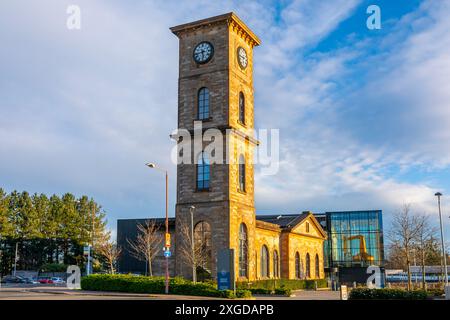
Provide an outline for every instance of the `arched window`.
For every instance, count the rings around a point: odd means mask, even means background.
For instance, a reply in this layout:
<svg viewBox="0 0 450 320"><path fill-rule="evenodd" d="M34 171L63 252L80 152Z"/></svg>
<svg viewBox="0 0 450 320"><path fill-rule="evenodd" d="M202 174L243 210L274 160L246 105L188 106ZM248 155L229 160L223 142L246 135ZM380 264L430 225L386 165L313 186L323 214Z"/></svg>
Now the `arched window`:
<svg viewBox="0 0 450 320"><path fill-rule="evenodd" d="M273 274L275 278L278 278L279 276L279 263L278 252L275 250L274 249L273 256Z"/></svg>
<svg viewBox="0 0 450 320"><path fill-rule="evenodd" d="M239 94L239 122L242 122L240 123L245 124L245 98L243 93L241 91Z"/></svg>
<svg viewBox="0 0 450 320"><path fill-rule="evenodd" d="M315 259L315 278L320 278L320 263L318 254L316 254Z"/></svg>
<svg viewBox="0 0 450 320"><path fill-rule="evenodd" d="M244 223L241 223L239 231L239 276L242 277L247 277L248 261L248 242L247 229Z"/></svg>
<svg viewBox="0 0 450 320"><path fill-rule="evenodd" d="M211 229L210 224L205 221L200 221L195 225L194 230L194 251L199 253L197 257L201 257L200 261L197 261L198 266L204 270L196 270L199 271L203 271L199 274L206 276L205 273L211 273L211 263L212 259L211 250L212 246L211 241ZM204 280L203 278L198 280Z"/></svg>
<svg viewBox="0 0 450 320"><path fill-rule="evenodd" d="M210 97L208 88L204 87L202 87L198 92L198 119L201 120L209 118L210 101Z"/></svg>
<svg viewBox="0 0 450 320"><path fill-rule="evenodd" d="M308 252L306 255L306 277L309 278L311 277L310 266L310 256Z"/></svg>
<svg viewBox="0 0 450 320"><path fill-rule="evenodd" d="M301 277L301 267L300 256L298 252L296 252L295 257L295 278L300 279Z"/></svg>
<svg viewBox="0 0 450 320"><path fill-rule="evenodd" d="M208 190L210 186L210 165L208 157L206 153L205 152L201 152L198 158L197 165L197 190Z"/></svg>
<svg viewBox="0 0 450 320"><path fill-rule="evenodd" d="M263 245L261 249L261 270L260 272L261 278L268 278L269 276L269 254L268 249L266 245Z"/></svg>
<svg viewBox="0 0 450 320"><path fill-rule="evenodd" d="M240 155L239 160L239 190L244 191L245 191L245 159L243 155Z"/></svg>

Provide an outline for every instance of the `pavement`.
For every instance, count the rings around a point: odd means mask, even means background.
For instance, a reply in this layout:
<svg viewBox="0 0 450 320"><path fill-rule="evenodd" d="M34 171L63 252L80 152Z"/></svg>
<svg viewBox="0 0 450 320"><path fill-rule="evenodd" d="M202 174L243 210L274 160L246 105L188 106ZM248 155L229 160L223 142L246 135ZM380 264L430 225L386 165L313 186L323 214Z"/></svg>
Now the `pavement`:
<svg viewBox="0 0 450 320"><path fill-rule="evenodd" d="M144 294L109 292L90 291L82 290L70 290L64 286L46 285L3 285L0 289L0 300L224 300L219 298L191 296L178 295L152 294ZM291 297L277 296L255 295L254 300L339 300L339 292L325 291L295 291Z"/></svg>
<svg viewBox="0 0 450 320"><path fill-rule="evenodd" d="M256 300L340 300L340 291L321 290L317 291L305 290L299 290L297 291L293 291L291 297L278 296L258 295L254 295Z"/></svg>

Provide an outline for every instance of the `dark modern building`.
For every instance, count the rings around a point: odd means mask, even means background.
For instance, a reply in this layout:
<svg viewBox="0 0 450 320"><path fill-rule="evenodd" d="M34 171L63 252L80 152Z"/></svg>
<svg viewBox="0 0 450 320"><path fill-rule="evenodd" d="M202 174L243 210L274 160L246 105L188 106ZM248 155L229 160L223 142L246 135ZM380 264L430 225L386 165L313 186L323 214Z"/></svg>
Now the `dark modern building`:
<svg viewBox="0 0 450 320"><path fill-rule="evenodd" d="M346 283L350 284L354 282L361 283L365 283L369 275L367 273L367 267L371 265L379 266L384 275L384 244L383 235L382 210L370 210L368 211L354 211L328 212L321 214L315 214L316 217L327 232L328 238L324 245L325 271L332 279L342 284Z"/></svg>
<svg viewBox="0 0 450 320"><path fill-rule="evenodd" d="M118 261L117 271L121 273L148 274L148 262L142 259L137 259L133 254L129 242L135 242L138 234L138 225L142 225L145 226L147 221L154 221L157 226L162 240L165 230L165 218L155 218L153 219L119 219L117 222L117 244L123 250ZM164 260L163 251L160 250L152 263L153 269L152 271L154 275L163 275L165 271L163 270L162 266L164 266ZM169 218L169 232L174 235L175 225L175 218ZM175 268L173 261L173 259L169 259L170 264L169 267L171 274L174 274ZM161 249L164 245L161 239Z"/></svg>

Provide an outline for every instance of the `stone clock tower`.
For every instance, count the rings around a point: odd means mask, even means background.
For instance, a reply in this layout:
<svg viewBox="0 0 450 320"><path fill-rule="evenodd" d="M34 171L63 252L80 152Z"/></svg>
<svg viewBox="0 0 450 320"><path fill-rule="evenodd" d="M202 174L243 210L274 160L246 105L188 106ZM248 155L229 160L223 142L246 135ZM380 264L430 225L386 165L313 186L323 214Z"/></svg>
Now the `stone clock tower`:
<svg viewBox="0 0 450 320"><path fill-rule="evenodd" d="M182 232L183 226L190 226L191 210L194 218L195 243L204 247L205 260L200 263L215 279L217 273L216 262L218 250L225 248L235 249L235 272L236 278L253 280L256 274L256 258L257 250L254 246L256 224L254 202L254 172L253 163L254 149L258 142L254 139L253 72L253 48L260 44L260 40L233 12L222 15L173 27L170 29L179 39L179 80L178 103L178 128L188 130L194 137L194 123L201 124L203 134L210 129L220 130L222 137L213 136L223 142L223 157L220 150L216 149L211 153L207 146L211 144L211 139L200 142L200 150L191 142L191 163L177 164L176 238L175 253L177 274L190 278L193 269L183 257L182 249L186 242ZM179 150L183 139L178 139ZM223 161L213 161L219 158Z"/></svg>

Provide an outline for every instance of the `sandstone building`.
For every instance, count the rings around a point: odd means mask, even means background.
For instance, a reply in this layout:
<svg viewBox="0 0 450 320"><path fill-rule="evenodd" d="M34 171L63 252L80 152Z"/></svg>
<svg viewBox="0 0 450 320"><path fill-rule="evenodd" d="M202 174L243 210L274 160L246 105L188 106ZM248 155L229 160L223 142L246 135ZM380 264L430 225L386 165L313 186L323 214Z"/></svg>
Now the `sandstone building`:
<svg viewBox="0 0 450 320"><path fill-rule="evenodd" d="M213 155L207 149L209 142L202 142L199 151L193 144L187 149L195 163L182 163L177 165L177 188L175 218L170 221L172 240L171 275L176 274L191 278L193 268L182 258L183 236L183 226L190 225L191 213L193 209L195 243L203 248L206 256L201 266L203 271L215 277L217 273L216 261L218 250L225 248L235 249L235 273L237 281L274 278L305 279L325 278L323 247L326 234L312 213L306 212L293 216L256 216L254 202L254 153L259 143L254 136L254 124L253 49L261 43L258 37L232 12L222 15L173 27L171 31L179 38L178 127L194 134L195 124L201 122L203 134L212 128L220 130L226 151L220 164L212 161ZM163 273L162 252L155 262L156 273ZM175 134L179 146L186 142Z"/></svg>
<svg viewBox="0 0 450 320"><path fill-rule="evenodd" d="M178 128L188 130L193 134L195 121L201 121L203 129L214 128L219 129L232 145L223 164L211 163L211 155L202 150L197 155L192 145L192 158L198 162L191 164L179 164L177 168L176 249L181 247L180 224L190 222L190 208L194 205L194 231L198 235L196 240L211 248L205 252L210 256L204 266L215 276L217 251L221 248L233 248L235 253L235 274L238 279L250 279L278 277L289 278L323 278L323 242L326 236L320 225L312 214L305 213L290 221L272 219L256 220L254 202L254 173L253 162L254 150L258 144L253 135L254 123L253 48L261 43L258 38L233 12L223 15L181 25L170 29L179 39L179 71ZM181 259L176 259L176 273L189 277L192 269ZM175 251L175 258L182 254Z"/></svg>

